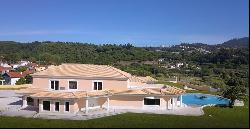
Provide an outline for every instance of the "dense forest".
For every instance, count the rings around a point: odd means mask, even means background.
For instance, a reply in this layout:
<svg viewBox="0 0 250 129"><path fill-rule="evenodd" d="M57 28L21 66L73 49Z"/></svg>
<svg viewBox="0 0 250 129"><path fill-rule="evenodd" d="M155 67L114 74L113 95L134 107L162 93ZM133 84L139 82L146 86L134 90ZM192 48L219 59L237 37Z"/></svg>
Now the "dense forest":
<svg viewBox="0 0 250 129"><path fill-rule="evenodd" d="M234 39L222 44L214 45L210 45L199 43L190 44L188 43L184 43L170 47L136 47L131 44L118 45L116 44L108 44L98 45L85 43L71 42L53 42L49 41L39 42L37 41L29 43L22 43L10 41L0 41L0 60L10 63L14 63L23 59L29 60L41 64L79 63L102 64L112 65L133 74L144 76L149 75L161 78L169 78L173 76L186 77L197 77L201 78L201 82L203 82L214 87L222 87L222 89L229 77L236 77L242 80L244 86L248 87L249 69L249 42L248 37L246 38ZM181 68L175 69L169 69L163 66L174 64L180 62L185 64ZM159 59L164 59L164 61L159 61Z"/></svg>

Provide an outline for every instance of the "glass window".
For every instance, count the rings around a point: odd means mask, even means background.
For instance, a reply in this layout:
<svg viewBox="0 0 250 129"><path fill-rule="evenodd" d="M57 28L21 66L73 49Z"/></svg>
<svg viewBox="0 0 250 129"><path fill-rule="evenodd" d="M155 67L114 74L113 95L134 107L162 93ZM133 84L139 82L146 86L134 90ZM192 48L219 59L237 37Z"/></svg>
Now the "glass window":
<svg viewBox="0 0 250 129"><path fill-rule="evenodd" d="M59 102L55 102L55 111L59 111L59 107L60 103Z"/></svg>
<svg viewBox="0 0 250 129"><path fill-rule="evenodd" d="M98 90L102 90L102 82L98 82Z"/></svg>
<svg viewBox="0 0 250 129"><path fill-rule="evenodd" d="M94 90L97 90L97 82L94 82Z"/></svg>
<svg viewBox="0 0 250 129"><path fill-rule="evenodd" d="M43 110L50 111L50 101L43 101Z"/></svg>
<svg viewBox="0 0 250 129"><path fill-rule="evenodd" d="M65 111L67 111L68 113L69 109L69 102L65 102Z"/></svg>
<svg viewBox="0 0 250 129"><path fill-rule="evenodd" d="M77 89L77 81L69 81L69 89Z"/></svg>
<svg viewBox="0 0 250 129"><path fill-rule="evenodd" d="M59 81L51 81L50 84L51 85L51 89L55 90L59 90Z"/></svg>
<svg viewBox="0 0 250 129"><path fill-rule="evenodd" d="M54 81L51 81L51 89L54 89Z"/></svg>
<svg viewBox="0 0 250 129"><path fill-rule="evenodd" d="M144 98L144 105L160 105L160 99L150 99Z"/></svg>
<svg viewBox="0 0 250 129"><path fill-rule="evenodd" d="M103 85L102 82L94 82L94 90L102 90L103 89L102 86Z"/></svg>

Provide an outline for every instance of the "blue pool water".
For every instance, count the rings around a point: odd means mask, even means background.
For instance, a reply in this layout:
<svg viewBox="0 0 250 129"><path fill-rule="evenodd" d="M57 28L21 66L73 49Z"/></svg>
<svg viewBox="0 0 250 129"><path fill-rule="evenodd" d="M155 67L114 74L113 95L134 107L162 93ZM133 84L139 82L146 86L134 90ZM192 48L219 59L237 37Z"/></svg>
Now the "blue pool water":
<svg viewBox="0 0 250 129"><path fill-rule="evenodd" d="M186 93L188 94L184 94L182 97L182 100L184 104L191 105L203 105L201 106L209 104L223 105L227 105L229 104L229 100L224 98L222 99L218 96L210 95L206 94L194 93Z"/></svg>

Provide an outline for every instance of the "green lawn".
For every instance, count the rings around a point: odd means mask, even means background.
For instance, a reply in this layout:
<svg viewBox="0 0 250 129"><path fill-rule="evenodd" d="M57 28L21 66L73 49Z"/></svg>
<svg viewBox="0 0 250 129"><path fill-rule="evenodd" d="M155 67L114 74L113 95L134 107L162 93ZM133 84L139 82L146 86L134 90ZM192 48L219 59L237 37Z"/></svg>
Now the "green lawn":
<svg viewBox="0 0 250 129"><path fill-rule="evenodd" d="M174 128L189 127L206 127L204 128L213 127L249 127L249 109L247 105L243 107L228 108L214 107L209 107L205 108L205 116L183 116L167 115L149 114L145 114L129 113L113 116L84 121L57 120L52 120L34 119L15 117L0 117L0 128L7 127L59 127L63 128L74 127L129 127L170 127Z"/></svg>

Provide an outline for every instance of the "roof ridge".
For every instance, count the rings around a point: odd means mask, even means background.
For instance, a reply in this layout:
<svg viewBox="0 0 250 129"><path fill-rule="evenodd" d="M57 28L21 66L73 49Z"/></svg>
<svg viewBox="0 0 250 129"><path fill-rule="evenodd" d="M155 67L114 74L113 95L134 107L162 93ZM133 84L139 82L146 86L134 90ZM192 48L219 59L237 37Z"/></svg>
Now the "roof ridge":
<svg viewBox="0 0 250 129"><path fill-rule="evenodd" d="M123 71L112 66L108 65L107 64L108 67L114 70L124 76L128 78L131 78L121 72L125 72L126 71ZM129 74L130 73L128 73L128 74ZM127 73L127 72L126 72L126 73Z"/></svg>

